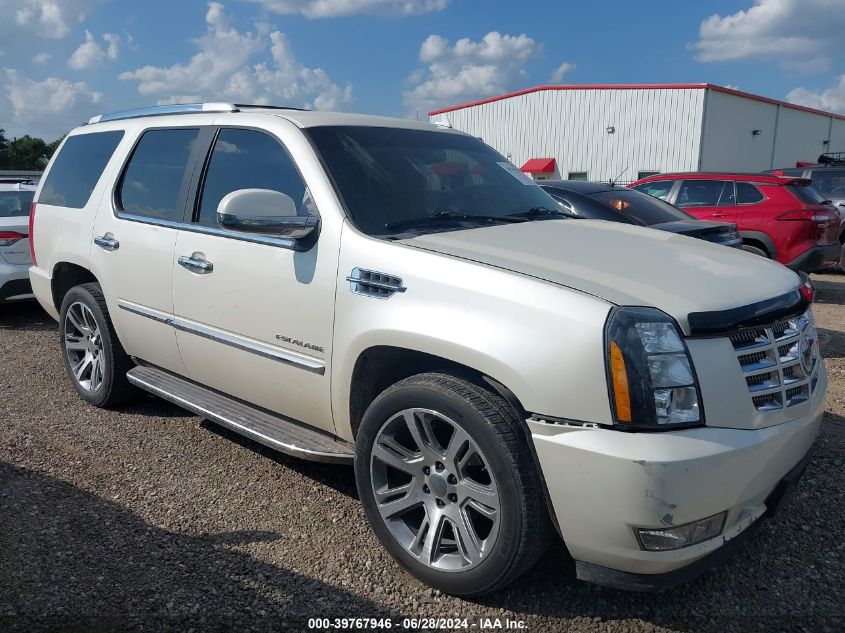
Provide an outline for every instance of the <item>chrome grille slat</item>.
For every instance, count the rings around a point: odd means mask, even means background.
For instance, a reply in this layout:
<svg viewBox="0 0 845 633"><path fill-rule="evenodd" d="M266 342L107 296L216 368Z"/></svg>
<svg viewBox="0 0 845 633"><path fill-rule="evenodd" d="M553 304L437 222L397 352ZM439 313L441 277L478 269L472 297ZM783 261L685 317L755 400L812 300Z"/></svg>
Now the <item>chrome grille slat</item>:
<svg viewBox="0 0 845 633"><path fill-rule="evenodd" d="M817 337L811 311L807 310L803 315L777 322L767 326L735 333L730 338L754 406L761 412L779 411L808 401L818 381L819 358Z"/></svg>

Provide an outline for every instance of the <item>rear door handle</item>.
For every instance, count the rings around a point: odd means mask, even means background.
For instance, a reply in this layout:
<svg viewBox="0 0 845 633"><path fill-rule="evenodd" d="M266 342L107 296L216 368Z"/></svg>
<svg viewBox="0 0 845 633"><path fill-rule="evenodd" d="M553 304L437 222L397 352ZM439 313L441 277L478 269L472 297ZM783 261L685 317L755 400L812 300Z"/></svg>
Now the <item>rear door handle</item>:
<svg viewBox="0 0 845 633"><path fill-rule="evenodd" d="M207 274L213 272L213 264L208 261L186 256L181 256L177 259L179 264L190 271L199 274Z"/></svg>
<svg viewBox="0 0 845 633"><path fill-rule="evenodd" d="M109 252L114 251L119 249L119 241L107 235L102 236L94 237L94 244Z"/></svg>

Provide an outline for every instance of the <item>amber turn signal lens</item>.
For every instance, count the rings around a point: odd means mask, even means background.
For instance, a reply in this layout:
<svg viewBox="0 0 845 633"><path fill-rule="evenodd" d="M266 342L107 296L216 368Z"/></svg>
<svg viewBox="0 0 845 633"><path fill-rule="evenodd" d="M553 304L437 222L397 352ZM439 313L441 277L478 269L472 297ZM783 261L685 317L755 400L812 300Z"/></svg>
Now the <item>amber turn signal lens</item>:
<svg viewBox="0 0 845 633"><path fill-rule="evenodd" d="M610 365L617 420L621 422L627 422L632 422L631 405L627 374L624 359L621 350L615 341L611 341L610 346Z"/></svg>

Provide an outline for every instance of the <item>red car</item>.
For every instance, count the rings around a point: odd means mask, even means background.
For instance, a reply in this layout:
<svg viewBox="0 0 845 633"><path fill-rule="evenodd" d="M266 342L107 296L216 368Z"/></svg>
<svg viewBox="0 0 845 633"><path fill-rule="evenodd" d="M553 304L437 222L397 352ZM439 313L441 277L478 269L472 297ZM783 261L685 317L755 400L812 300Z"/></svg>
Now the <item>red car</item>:
<svg viewBox="0 0 845 633"><path fill-rule="evenodd" d="M681 208L701 220L715 220L737 224L744 250L776 260L794 270L812 272L839 264L841 246L838 240L841 221L834 207L812 187L809 179L761 173L729 173L697 172L693 173L667 173L644 178L629 187L662 199Z"/></svg>

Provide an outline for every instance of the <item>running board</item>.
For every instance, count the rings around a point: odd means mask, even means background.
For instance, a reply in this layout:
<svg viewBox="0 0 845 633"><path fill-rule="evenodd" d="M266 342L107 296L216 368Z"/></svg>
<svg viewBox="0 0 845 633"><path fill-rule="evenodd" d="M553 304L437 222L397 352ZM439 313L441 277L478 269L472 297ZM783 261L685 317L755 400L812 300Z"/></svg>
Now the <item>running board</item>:
<svg viewBox="0 0 845 633"><path fill-rule="evenodd" d="M240 401L156 367L138 365L127 373L129 383L271 448L295 457L314 461L345 464L352 464L354 460L354 446L333 436L307 427L259 408L253 407Z"/></svg>

